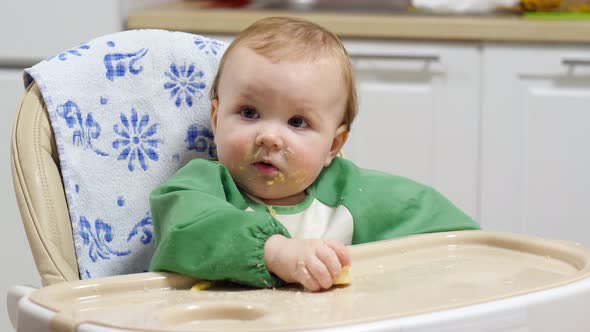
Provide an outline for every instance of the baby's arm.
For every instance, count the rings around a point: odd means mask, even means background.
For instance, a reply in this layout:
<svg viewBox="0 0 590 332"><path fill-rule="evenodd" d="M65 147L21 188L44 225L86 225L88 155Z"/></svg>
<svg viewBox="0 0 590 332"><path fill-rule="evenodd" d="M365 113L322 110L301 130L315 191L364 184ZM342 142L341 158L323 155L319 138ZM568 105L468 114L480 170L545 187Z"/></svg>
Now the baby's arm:
<svg viewBox="0 0 590 332"><path fill-rule="evenodd" d="M291 239L281 235L277 234L272 236L266 241L264 249L264 262L268 270L286 282L296 282L301 284L307 289L311 291L317 291L332 287L333 281L339 277L343 267L350 265L350 257L348 252L340 242L335 240L307 239Z"/></svg>
<svg viewBox="0 0 590 332"><path fill-rule="evenodd" d="M226 169L218 164L202 160L194 160L184 167L154 190L151 195L151 203L156 249L150 264L150 271L169 271L183 274L206 280L228 280L256 287L273 287L283 283L267 270L263 260L265 243L268 238L276 234L288 235L288 231L267 213L244 211L248 206Z"/></svg>

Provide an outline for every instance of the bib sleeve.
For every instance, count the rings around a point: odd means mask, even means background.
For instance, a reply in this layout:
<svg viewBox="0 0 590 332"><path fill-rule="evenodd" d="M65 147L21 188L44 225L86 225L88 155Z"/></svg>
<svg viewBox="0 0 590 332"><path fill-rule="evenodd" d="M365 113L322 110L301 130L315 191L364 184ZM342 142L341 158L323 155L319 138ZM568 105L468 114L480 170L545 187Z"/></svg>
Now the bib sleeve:
<svg viewBox="0 0 590 332"><path fill-rule="evenodd" d="M205 160L194 159L154 190L150 196L150 202L154 227L156 249L150 264L150 271L169 271L208 280L227 280L255 287L273 287L283 282L268 271L263 261L265 241L272 235L279 234L290 237L288 232L280 223L267 213L244 211L248 206L225 167L217 163Z"/></svg>
<svg viewBox="0 0 590 332"><path fill-rule="evenodd" d="M345 205L353 215L354 225L352 244L364 243L423 233L464 230L476 230L481 228L477 223L437 191L430 187L400 176L359 168L351 162L340 158L335 158L330 166L322 173L317 186L317 194L319 199L332 206Z"/></svg>

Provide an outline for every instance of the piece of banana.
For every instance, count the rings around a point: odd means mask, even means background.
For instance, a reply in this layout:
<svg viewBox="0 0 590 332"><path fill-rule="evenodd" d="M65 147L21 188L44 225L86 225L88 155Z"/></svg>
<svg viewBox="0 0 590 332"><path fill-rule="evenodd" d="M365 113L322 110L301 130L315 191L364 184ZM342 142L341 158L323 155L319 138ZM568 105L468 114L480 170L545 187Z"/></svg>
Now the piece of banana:
<svg viewBox="0 0 590 332"><path fill-rule="evenodd" d="M202 280L196 283L191 287L191 291L200 291L208 289L212 287L214 283L212 282L214 281Z"/></svg>
<svg viewBox="0 0 590 332"><path fill-rule="evenodd" d="M344 266L340 274L337 278L333 280L333 285L343 285L350 284L351 280L350 279L350 266Z"/></svg>

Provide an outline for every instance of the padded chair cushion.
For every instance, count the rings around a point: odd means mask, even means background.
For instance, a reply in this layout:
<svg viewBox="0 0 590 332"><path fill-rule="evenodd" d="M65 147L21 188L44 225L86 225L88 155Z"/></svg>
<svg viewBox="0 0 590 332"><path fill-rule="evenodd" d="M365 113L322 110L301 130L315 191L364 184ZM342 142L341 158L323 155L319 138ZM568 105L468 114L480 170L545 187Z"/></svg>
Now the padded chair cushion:
<svg viewBox="0 0 590 332"><path fill-rule="evenodd" d="M57 282L75 280L79 279L70 221L60 174L57 150L47 111L37 84L33 84L27 89L17 113L13 132L11 150L13 181L17 199L28 240L43 285L49 285Z"/></svg>

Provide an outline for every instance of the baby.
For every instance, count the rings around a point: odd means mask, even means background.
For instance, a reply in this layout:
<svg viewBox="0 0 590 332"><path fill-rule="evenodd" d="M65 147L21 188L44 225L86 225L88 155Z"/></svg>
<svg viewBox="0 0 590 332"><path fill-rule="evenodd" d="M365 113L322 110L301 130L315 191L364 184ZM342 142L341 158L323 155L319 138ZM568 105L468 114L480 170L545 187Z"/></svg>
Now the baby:
<svg viewBox="0 0 590 332"><path fill-rule="evenodd" d="M285 283L299 283L312 292L330 288L346 266L352 264L345 246L421 233L480 228L476 223L433 189L401 177L359 168L352 163L337 156L347 139L350 127L357 113L355 88L351 63L346 51L335 35L314 23L292 18L267 18L255 23L238 35L223 55L211 92L211 122L218 154L218 162L194 159L153 191L150 198L157 247L150 266L152 271L170 271L210 280L227 280L256 287L274 287Z"/></svg>

